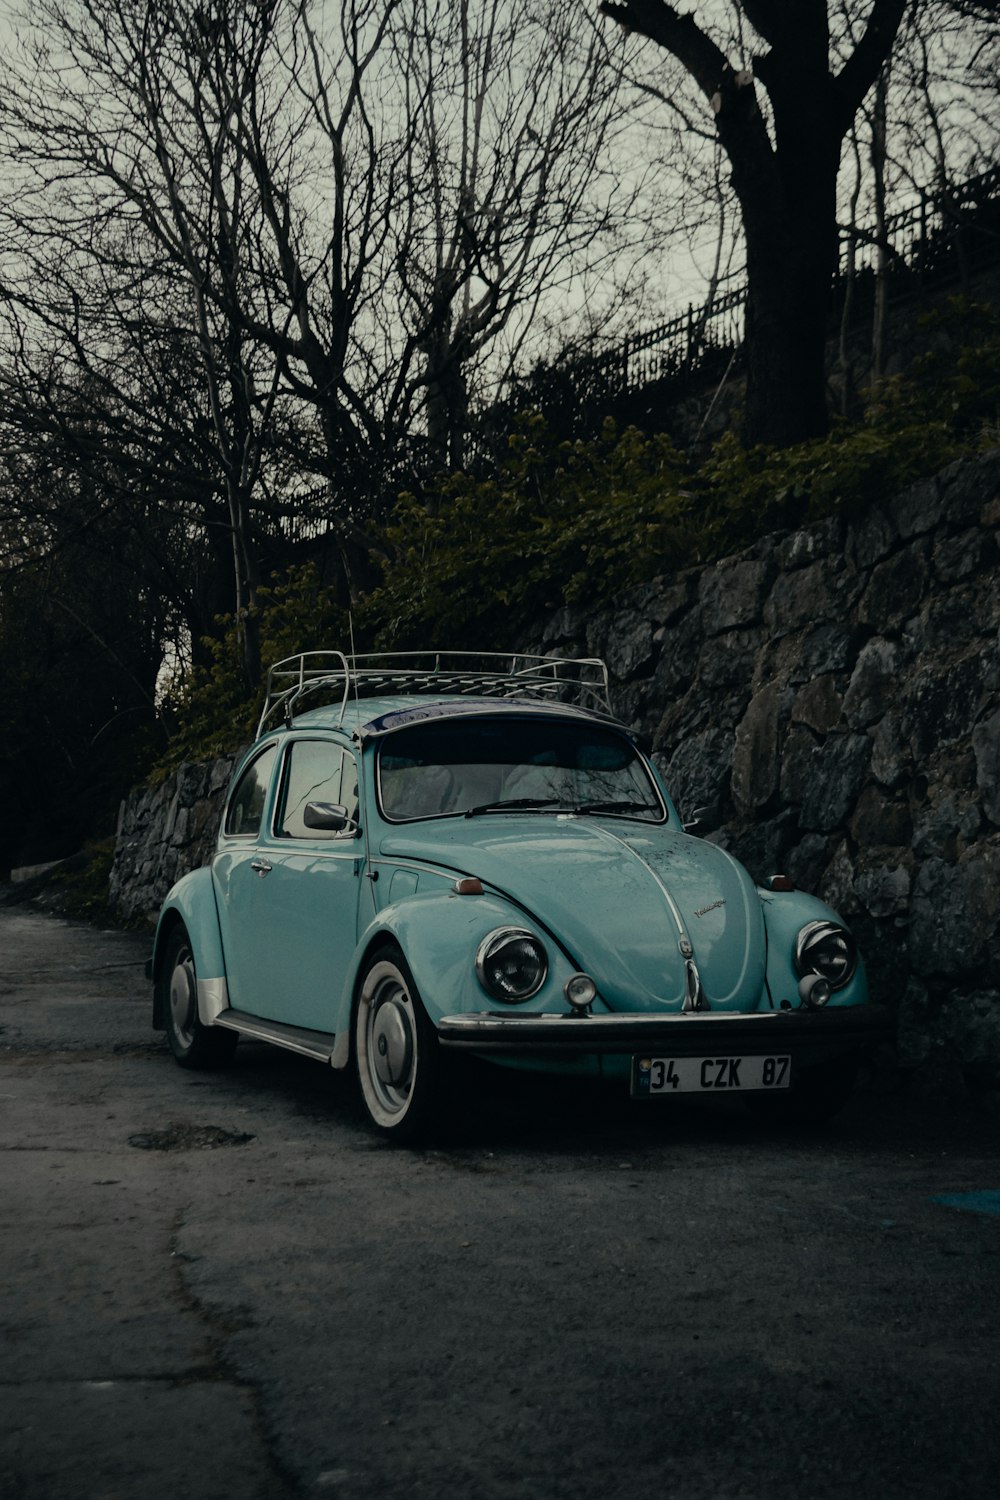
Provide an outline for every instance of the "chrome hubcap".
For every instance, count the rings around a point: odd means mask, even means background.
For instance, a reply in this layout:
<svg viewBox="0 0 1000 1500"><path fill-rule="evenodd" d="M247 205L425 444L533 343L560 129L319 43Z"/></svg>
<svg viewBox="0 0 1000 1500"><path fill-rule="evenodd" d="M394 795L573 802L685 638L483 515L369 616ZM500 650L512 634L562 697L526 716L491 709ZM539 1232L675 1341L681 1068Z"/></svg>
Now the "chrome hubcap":
<svg viewBox="0 0 1000 1500"><path fill-rule="evenodd" d="M372 1022L372 1039L374 1043L373 1067L384 1086L397 1088L408 1083L412 1068L413 1052L411 1027L404 997L393 997L383 1001L374 1015Z"/></svg>
<svg viewBox="0 0 1000 1500"><path fill-rule="evenodd" d="M197 995L195 973L190 953L183 949L177 957L170 981L169 1002L173 1028L176 1036L183 1045L188 1046L192 1043L197 1015Z"/></svg>
<svg viewBox="0 0 1000 1500"><path fill-rule="evenodd" d="M408 1103L416 1068L415 1016L412 1001L397 971L393 969L377 978L367 1005L365 1038L370 1086L380 1105L387 1113L396 1113L405 1108Z"/></svg>

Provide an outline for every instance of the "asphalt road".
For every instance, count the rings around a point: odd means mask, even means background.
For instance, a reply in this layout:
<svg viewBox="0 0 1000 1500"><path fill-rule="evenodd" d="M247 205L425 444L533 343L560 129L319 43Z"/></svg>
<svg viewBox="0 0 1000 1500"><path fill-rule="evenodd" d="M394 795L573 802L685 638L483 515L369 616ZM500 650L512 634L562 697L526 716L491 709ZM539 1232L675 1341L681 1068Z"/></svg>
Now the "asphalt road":
<svg viewBox="0 0 1000 1500"><path fill-rule="evenodd" d="M144 940L0 907L0 1493L4 1500L252 1500L320 1496L338 1500L584 1500L651 1495L679 1500L731 1497L995 1497L1000 1469L1000 1158L1000 1114L985 1108L946 1111L897 1096L865 1092L825 1131L796 1136L752 1123L736 1105L670 1101L644 1109L511 1076L473 1080L460 1103L463 1123L431 1150L394 1151L367 1132L351 1083L310 1062L243 1042L229 1072L208 1076L180 1071L150 1028Z"/></svg>

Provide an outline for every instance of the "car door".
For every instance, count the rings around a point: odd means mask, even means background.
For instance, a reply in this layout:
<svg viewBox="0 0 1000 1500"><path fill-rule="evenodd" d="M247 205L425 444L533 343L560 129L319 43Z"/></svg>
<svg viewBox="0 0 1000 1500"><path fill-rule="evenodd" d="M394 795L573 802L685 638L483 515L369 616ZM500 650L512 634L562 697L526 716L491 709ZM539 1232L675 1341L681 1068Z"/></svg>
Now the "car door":
<svg viewBox="0 0 1000 1500"><path fill-rule="evenodd" d="M351 750L331 738L300 736L286 742L279 765L273 770L274 790L254 843L252 858L235 859L217 882L224 893L223 938L232 1007L267 1019L320 1031L332 1031L334 1008L357 938L359 895L364 864L359 828L357 763ZM309 829L304 823L305 806L313 801L344 805L350 821L343 831Z"/></svg>

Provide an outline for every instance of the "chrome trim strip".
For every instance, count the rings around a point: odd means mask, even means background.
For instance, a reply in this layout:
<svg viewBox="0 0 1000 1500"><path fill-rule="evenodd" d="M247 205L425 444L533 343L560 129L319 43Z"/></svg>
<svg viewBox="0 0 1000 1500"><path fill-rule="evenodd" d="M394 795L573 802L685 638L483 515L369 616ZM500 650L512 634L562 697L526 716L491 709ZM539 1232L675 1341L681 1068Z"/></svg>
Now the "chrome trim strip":
<svg viewBox="0 0 1000 1500"><path fill-rule="evenodd" d="M813 1010L741 1012L676 1012L669 1014L584 1015L481 1012L444 1016L437 1029L442 1045L475 1051L607 1053L629 1053L662 1047L674 1055L695 1055L724 1046L730 1053L760 1046L780 1050L798 1044L856 1046L890 1033L892 1023L887 1011L876 1006L862 1005Z"/></svg>
<svg viewBox="0 0 1000 1500"><path fill-rule="evenodd" d="M534 996L542 987L548 974L548 956L544 946L536 934L526 928L507 925L492 930L484 937L476 952L475 967L478 980L484 991L494 999L502 1003L517 1004L523 1003ZM504 946L507 942L525 938L540 949L542 957L541 973L536 984L523 994L515 996L497 995L486 980L485 963L495 948Z"/></svg>
<svg viewBox="0 0 1000 1500"><path fill-rule="evenodd" d="M267 1020L241 1011L228 1009L217 1017L216 1024L236 1031L245 1036L270 1043L326 1063L331 1061L337 1039L333 1033L321 1032Z"/></svg>
<svg viewBox="0 0 1000 1500"><path fill-rule="evenodd" d="M216 1024L220 1013L228 1009L229 1003L227 982L225 978L204 979L198 978L197 985L199 1019L206 1025Z"/></svg>
<svg viewBox="0 0 1000 1500"><path fill-rule="evenodd" d="M660 890L677 927L678 939L690 941L690 936L686 930L682 916L668 888L655 869L623 838L610 830L597 826L596 832L618 844L637 860L652 878Z"/></svg>
<svg viewBox="0 0 1000 1500"><path fill-rule="evenodd" d="M842 922L826 919L809 921L801 928L796 938L793 958L796 970L802 978L814 975L827 979L833 993L845 987L853 977L857 969L858 959L858 946L850 930ZM835 983L814 966L806 963L807 949L829 936L844 938L850 965Z"/></svg>
<svg viewBox="0 0 1000 1500"><path fill-rule="evenodd" d="M682 1013L689 1014L701 1010L704 1006L704 994L698 969L692 958L685 958L686 993L682 1008Z"/></svg>

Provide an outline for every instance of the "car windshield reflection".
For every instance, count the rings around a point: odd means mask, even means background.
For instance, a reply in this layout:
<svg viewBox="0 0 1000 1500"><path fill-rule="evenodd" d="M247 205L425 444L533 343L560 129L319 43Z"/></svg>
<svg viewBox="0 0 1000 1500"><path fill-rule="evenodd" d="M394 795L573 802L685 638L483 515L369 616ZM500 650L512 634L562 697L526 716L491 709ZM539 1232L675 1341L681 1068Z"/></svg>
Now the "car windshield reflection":
<svg viewBox="0 0 1000 1500"><path fill-rule="evenodd" d="M667 813L641 757L625 736L605 727L540 718L463 719L411 725L388 736L381 746L379 760L379 793L383 814L392 822L449 816L476 816L492 813L575 812L663 821Z"/></svg>

